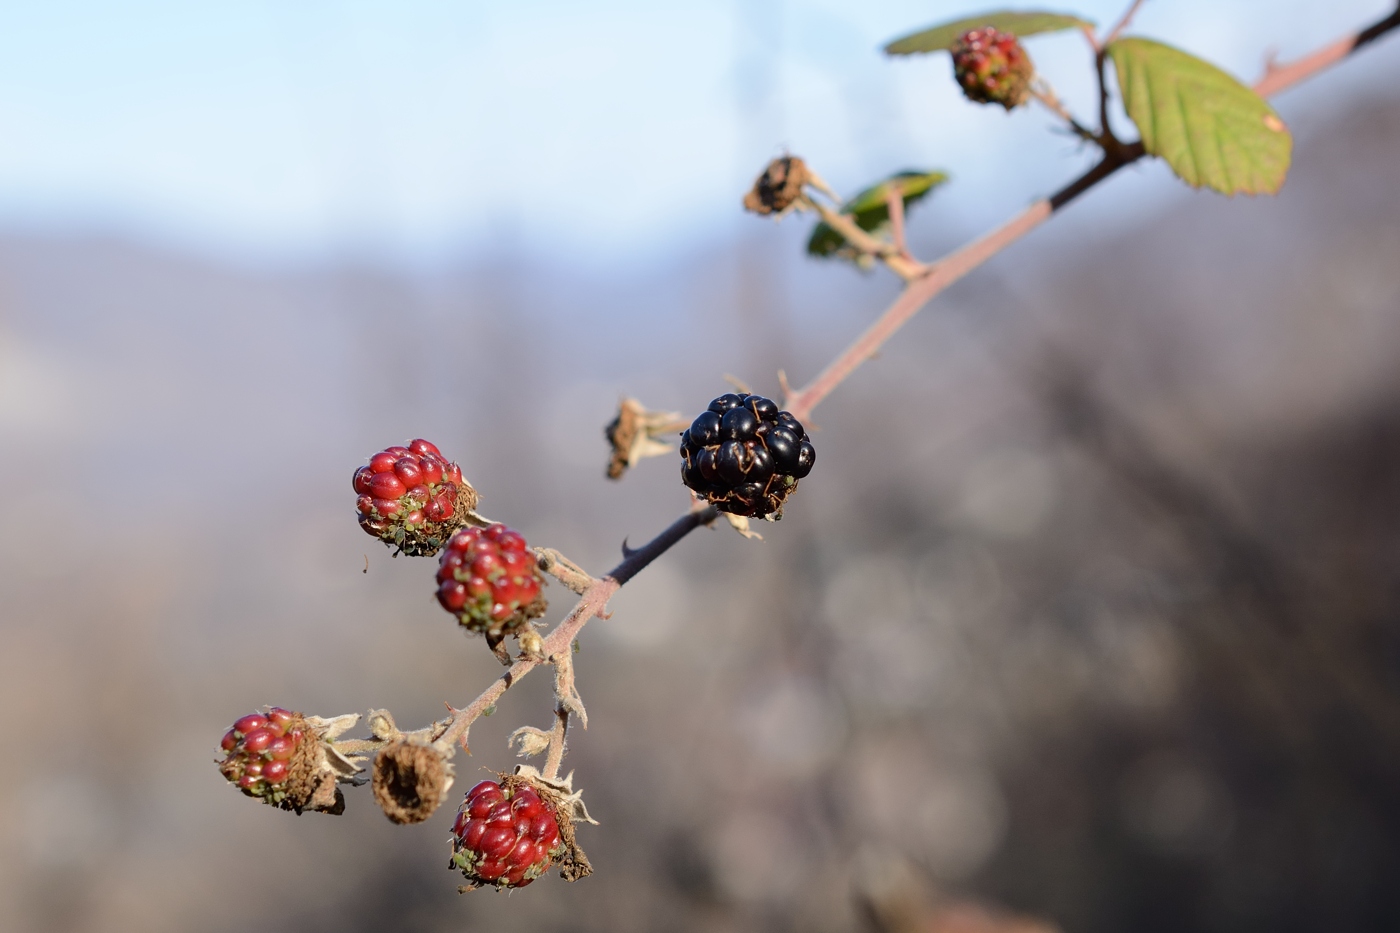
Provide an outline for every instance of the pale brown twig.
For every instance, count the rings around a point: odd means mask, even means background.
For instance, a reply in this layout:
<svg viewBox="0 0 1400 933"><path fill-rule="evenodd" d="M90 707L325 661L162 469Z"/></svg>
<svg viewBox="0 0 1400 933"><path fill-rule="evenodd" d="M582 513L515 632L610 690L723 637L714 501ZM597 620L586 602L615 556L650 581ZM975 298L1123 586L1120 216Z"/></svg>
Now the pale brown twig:
<svg viewBox="0 0 1400 933"><path fill-rule="evenodd" d="M1049 198L1038 201L1000 227L922 269L880 318L826 367L810 384L795 392L787 392L787 407L800 420L808 420L814 407L938 293L1043 223L1059 208L1145 154L1140 144L1134 142L1106 155L1096 166ZM590 583L567 617L544 640L542 654L546 659L572 649L573 640L590 619L604 610L613 593L698 526L711 524L719 513L712 506L690 511L641 548L629 549L625 558L609 574ZM1400 8L1393 14L1292 64L1272 68L1254 88L1260 95L1271 96L1317 73L1400 25ZM507 689L544 661L521 658L465 708L455 710L435 745L449 755L459 741L463 746L471 724L495 704Z"/></svg>
<svg viewBox="0 0 1400 933"><path fill-rule="evenodd" d="M609 599L625 583L694 529L713 522L718 513L712 506L683 516L645 545L628 551L628 555L605 576L592 582L567 617L543 640L542 657L550 658L572 650L573 640L589 620L604 610ZM466 749L466 737L471 724L495 704L507 690L542 662L522 657L465 708L453 710L452 720L434 744L446 754L452 754L458 742Z"/></svg>

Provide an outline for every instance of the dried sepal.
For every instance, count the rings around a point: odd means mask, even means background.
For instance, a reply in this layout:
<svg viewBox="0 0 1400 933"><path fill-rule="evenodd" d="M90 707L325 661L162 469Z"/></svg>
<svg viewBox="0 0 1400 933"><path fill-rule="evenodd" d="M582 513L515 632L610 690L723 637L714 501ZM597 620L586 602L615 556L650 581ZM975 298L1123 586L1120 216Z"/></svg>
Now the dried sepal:
<svg viewBox="0 0 1400 933"><path fill-rule="evenodd" d="M726 512L722 513L730 526L737 532L747 539L758 540L763 539L761 534L751 530L750 525L750 521L748 517Z"/></svg>
<svg viewBox="0 0 1400 933"><path fill-rule="evenodd" d="M371 785L376 802L391 821L402 825L422 822L430 817L444 801L454 779L454 768L443 753L424 740L408 737L399 737L389 742L375 757Z"/></svg>
<svg viewBox="0 0 1400 933"><path fill-rule="evenodd" d="M387 742L402 735L389 711L385 709L374 709L369 711L366 724L372 736L376 739Z"/></svg>
<svg viewBox="0 0 1400 933"><path fill-rule="evenodd" d="M518 642L522 658L537 662L542 662L546 660L543 651L544 641L538 632L531 628L521 632L518 636Z"/></svg>
<svg viewBox="0 0 1400 933"><path fill-rule="evenodd" d="M534 727L525 726L514 731L508 739L508 744L517 748L517 756L523 758L534 757L547 751L550 745L551 733Z"/></svg>
<svg viewBox="0 0 1400 933"><path fill-rule="evenodd" d="M625 398L619 403L618 415L605 427L605 435L613 451L605 474L611 479L620 479L630 467L645 458L672 454L674 448L673 441L660 439L661 436L678 432L686 426L679 413L647 410L637 399Z"/></svg>

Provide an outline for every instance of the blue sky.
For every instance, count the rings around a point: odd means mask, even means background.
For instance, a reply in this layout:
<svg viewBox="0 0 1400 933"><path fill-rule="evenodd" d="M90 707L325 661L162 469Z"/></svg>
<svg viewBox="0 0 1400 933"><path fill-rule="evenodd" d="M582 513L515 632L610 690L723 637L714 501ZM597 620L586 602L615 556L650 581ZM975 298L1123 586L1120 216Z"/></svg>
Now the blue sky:
<svg viewBox="0 0 1400 933"><path fill-rule="evenodd" d="M588 4L526 0L492 4L430 0L247 0L213 3L168 0L49 0L7 4L0 13L0 227L115 231L212 248L274 255L364 250L432 258L500 236L586 258L674 246L711 235L738 220L737 198L766 159L788 148L808 158L838 188L849 191L880 174L907 167L941 167L955 174L946 209L977 224L1048 190L1084 162L1070 141L1044 132L1049 120L1040 114L1005 115L964 103L949 79L946 57L891 61L876 50L891 37L979 7L963 0L873 3L753 0L682 4L613 0ZM1214 0L1149 0L1138 20L1139 30L1207 56L1247 79L1256 76L1269 46L1288 58L1386 12L1390 0ZM1082 40L1066 35L1032 39L1031 53L1061 91L1087 111L1091 90ZM1087 0L1050 6L1109 21L1123 4Z"/></svg>

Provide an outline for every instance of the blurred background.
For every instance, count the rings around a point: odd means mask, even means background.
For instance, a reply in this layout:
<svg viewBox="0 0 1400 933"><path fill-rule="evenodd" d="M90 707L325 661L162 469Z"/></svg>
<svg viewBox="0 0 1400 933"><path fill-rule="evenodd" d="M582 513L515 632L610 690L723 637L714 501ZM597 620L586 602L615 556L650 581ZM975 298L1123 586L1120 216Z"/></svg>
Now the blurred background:
<svg viewBox="0 0 1400 933"><path fill-rule="evenodd" d="M500 670L480 640L463 637L432 599L433 561L398 559L355 527L349 475L374 450L423 435L463 465L489 513L600 573L686 508L675 461L648 460L611 485L602 430L624 394L661 409L698 413L732 373L775 395L778 368L805 382L895 295L895 281L801 255L810 220L742 216L738 199L769 158L791 149L847 194L899 168L945 168L955 179L911 215L915 253L937 256L1071 178L1091 159L1038 113L1003 114L962 101L945 58L888 61L877 50L889 38L976 9L948 2L512 3L249 2L235 5L76 1L8 6L0 15L0 600L0 743L0 928L19 931L366 930L710 931L1393 930L1400 926L1400 127L1400 45L1392 38L1276 101L1296 136L1295 167L1279 198L1230 200L1186 189L1157 164L1127 170L942 296L816 412L817 468L761 543L721 528L696 532L624 589L582 637L578 680L592 726L573 735L568 763L601 825L580 830L597 874L572 886L552 877L522 892L459 894L447 865L450 812L413 828L391 826L360 789L341 818L261 808L224 785L212 763L226 725L266 702L327 716L385 706L416 726L475 696ZM1289 59L1387 13L1388 1L1147 3L1137 27L1253 79L1269 53ZM549 678L513 688L457 761L459 789L511 764L508 731L549 722ZM1082 114L1093 101L1083 41L1065 34L1027 43L1042 70ZM1085 0L1076 11L1110 22L1120 4ZM552 621L570 604L556 584Z"/></svg>

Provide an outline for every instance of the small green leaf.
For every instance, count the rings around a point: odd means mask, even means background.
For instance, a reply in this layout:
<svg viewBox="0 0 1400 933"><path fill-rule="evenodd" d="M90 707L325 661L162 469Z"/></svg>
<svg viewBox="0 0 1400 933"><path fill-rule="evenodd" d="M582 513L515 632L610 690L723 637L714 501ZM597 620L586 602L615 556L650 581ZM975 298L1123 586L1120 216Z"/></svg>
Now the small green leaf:
<svg viewBox="0 0 1400 933"><path fill-rule="evenodd" d="M948 50L966 31L987 26L1022 37L1034 34L1076 28L1092 28L1093 23L1075 16L1037 11L1009 11L1003 10L983 14L935 26L890 42L883 50L889 55L905 55Z"/></svg>
<svg viewBox="0 0 1400 933"><path fill-rule="evenodd" d="M850 215L859 228L878 235L889 223L888 195L892 186L901 193L903 203L906 209L926 197L933 189L947 181L948 177L944 172L903 171L894 175L861 192L842 206L841 213ZM807 247L809 254L822 257L833 256L854 260L863 267L868 266L869 258L848 244L844 236L824 222L820 222L814 230Z"/></svg>
<svg viewBox="0 0 1400 933"><path fill-rule="evenodd" d="M1112 43L1107 50L1114 64L1124 107L1138 129L1146 152L1163 158L1180 178L1194 187L1207 187L1228 195L1276 193L1284 182L1291 160L1292 136L1275 112L1260 96L1225 72L1204 61L1165 44L1141 38L1127 38Z"/></svg>

